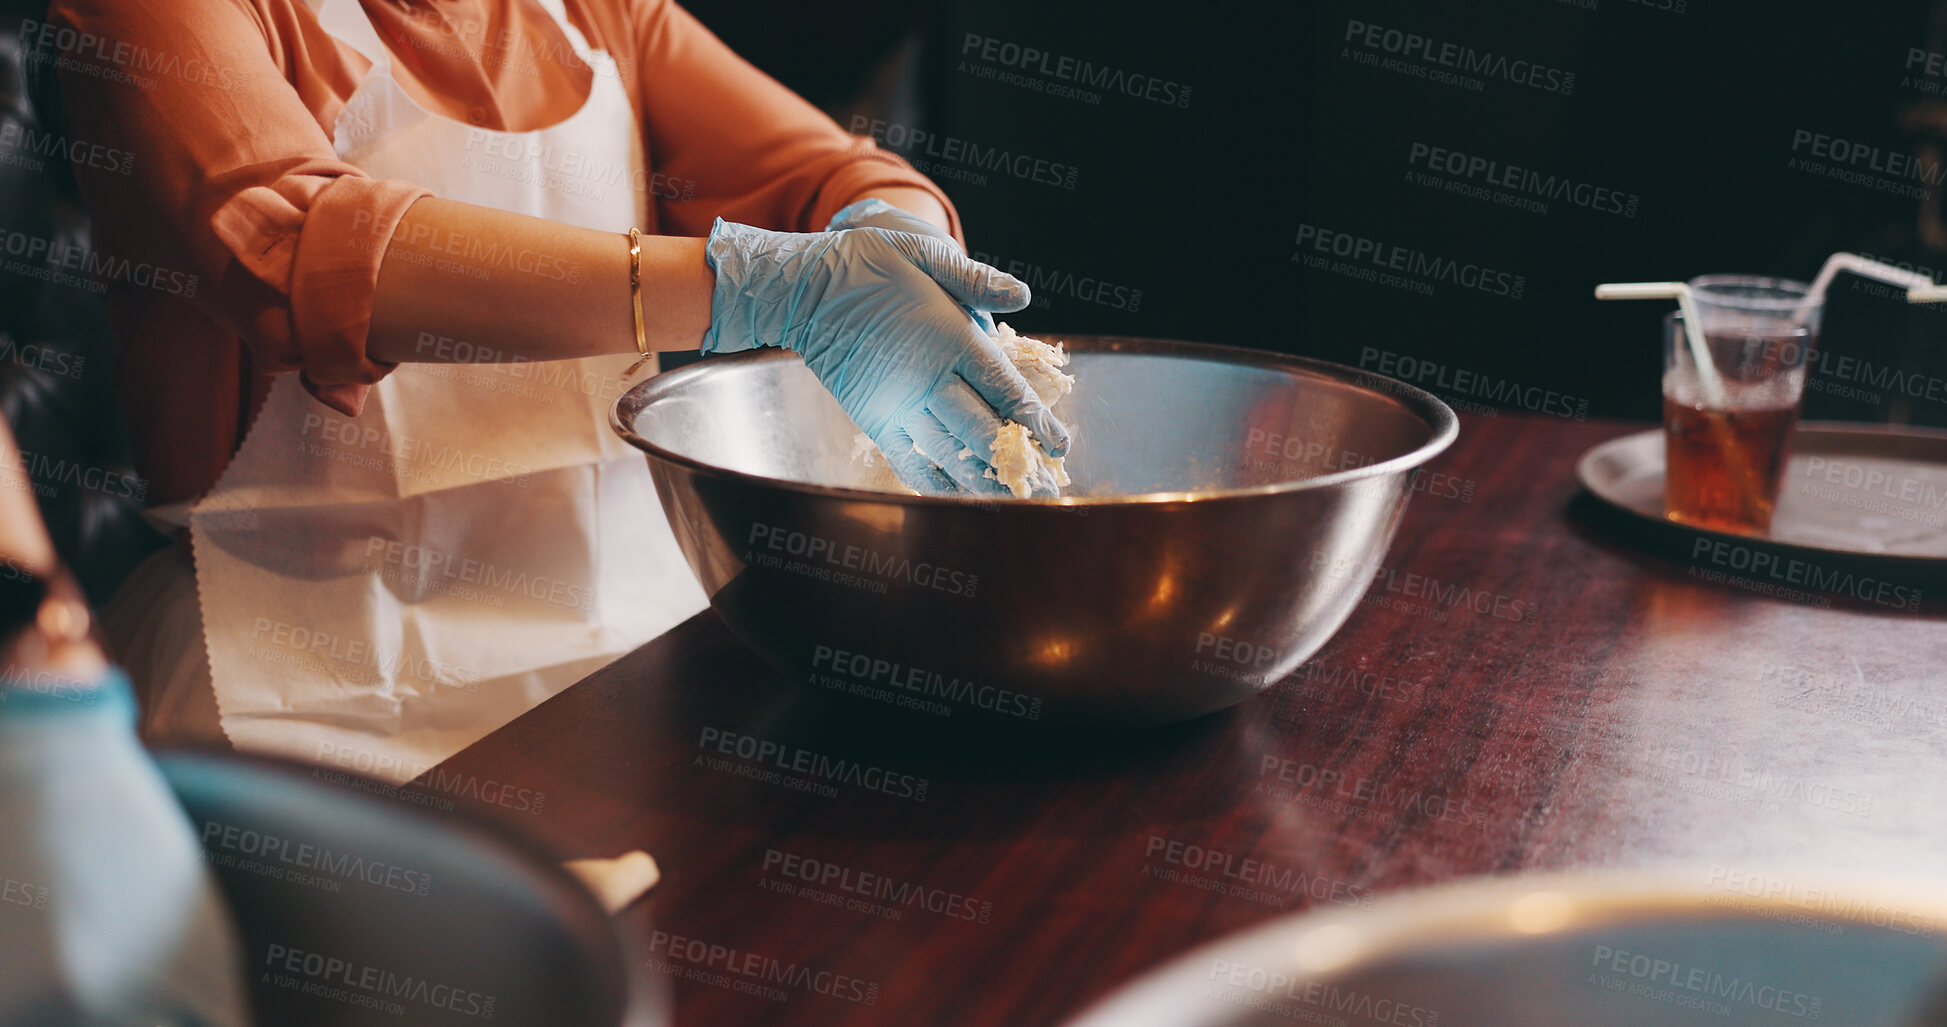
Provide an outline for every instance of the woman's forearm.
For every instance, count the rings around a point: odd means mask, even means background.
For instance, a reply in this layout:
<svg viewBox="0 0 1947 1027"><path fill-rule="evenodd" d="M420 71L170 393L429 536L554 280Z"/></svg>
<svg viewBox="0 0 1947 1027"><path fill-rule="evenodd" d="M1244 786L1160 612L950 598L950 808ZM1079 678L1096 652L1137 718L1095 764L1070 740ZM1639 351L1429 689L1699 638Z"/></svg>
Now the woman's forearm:
<svg viewBox="0 0 1947 1027"><path fill-rule="evenodd" d="M634 352L636 344L629 283L629 242L624 232L596 231L455 201L426 197L412 206L393 233L380 268L367 345L370 358L387 362L437 362L457 359L548 360ZM654 351L696 349L709 326L714 274L705 263L703 238L642 237L642 298L648 346Z"/></svg>
<svg viewBox="0 0 1947 1027"><path fill-rule="evenodd" d="M550 360L634 352L635 338L629 287L628 241L624 233L591 230L475 205L429 197L414 203L389 240L379 273L367 343L369 357L385 362ZM651 351L697 349L709 327L714 274L704 262L704 239L645 235L642 240L642 296L646 338ZM866 192L949 230L949 212L933 195L919 188L887 187Z"/></svg>

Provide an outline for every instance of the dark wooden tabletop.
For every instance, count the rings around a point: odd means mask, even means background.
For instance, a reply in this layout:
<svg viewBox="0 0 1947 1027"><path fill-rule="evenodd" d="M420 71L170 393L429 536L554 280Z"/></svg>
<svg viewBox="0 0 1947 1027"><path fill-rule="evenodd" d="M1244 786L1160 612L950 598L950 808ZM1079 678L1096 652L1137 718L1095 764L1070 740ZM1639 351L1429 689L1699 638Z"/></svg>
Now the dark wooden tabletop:
<svg viewBox="0 0 1947 1027"><path fill-rule="evenodd" d="M570 856L651 851L663 883L624 915L653 926L653 971L672 975L679 1024L1054 1024L1149 968L1195 945L1275 917L1330 903L1356 906L1401 887L1519 870L1674 864L1706 886L1777 882L1778 866L1937 873L1947 845L1947 656L1946 591L1843 567L1819 567L1836 592L1802 591L1742 546L1701 546L1673 532L1634 528L1578 494L1573 463L1592 444L1648 425L1509 415L1464 418L1460 438L1413 500L1381 575L1337 638L1295 675L1236 708L1168 730L1023 751L869 732L760 664L708 612L624 658L441 765L442 781L497 781L501 811ZM738 752L771 742L911 777L804 792Z"/></svg>

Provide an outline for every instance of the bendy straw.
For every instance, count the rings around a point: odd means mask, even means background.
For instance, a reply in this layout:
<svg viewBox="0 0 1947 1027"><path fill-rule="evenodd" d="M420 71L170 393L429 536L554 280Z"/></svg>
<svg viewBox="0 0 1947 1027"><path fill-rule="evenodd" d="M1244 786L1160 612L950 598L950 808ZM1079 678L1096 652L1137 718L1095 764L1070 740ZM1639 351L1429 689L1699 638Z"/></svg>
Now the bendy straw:
<svg viewBox="0 0 1947 1027"><path fill-rule="evenodd" d="M1714 409L1728 409L1728 394L1708 350L1701 316L1696 307L1692 290L1684 282L1651 282L1647 283L1610 283L1597 285L1594 296L1600 300L1675 299L1683 316L1685 334L1698 374L1699 384L1707 406Z"/></svg>
<svg viewBox="0 0 1947 1027"><path fill-rule="evenodd" d="M1812 309L1823 302L1825 292L1836 275L1843 270L1907 289L1909 302L1928 302L1928 300L1916 300L1912 294L1916 288L1934 288L1931 277L1880 262L1849 252L1835 252L1826 261L1801 302L1791 316L1795 324L1804 324Z"/></svg>

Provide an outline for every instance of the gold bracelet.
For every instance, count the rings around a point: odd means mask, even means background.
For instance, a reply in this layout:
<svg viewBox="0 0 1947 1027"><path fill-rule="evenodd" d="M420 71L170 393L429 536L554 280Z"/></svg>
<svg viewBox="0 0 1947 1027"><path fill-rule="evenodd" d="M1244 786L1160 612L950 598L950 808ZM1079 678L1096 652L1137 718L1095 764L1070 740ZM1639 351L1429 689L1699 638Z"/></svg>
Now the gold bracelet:
<svg viewBox="0 0 1947 1027"><path fill-rule="evenodd" d="M630 243L630 285L633 310L636 345L640 357L625 371L625 378L634 376L638 370L654 358L647 345L641 294L641 233L637 227L632 226L628 232Z"/></svg>

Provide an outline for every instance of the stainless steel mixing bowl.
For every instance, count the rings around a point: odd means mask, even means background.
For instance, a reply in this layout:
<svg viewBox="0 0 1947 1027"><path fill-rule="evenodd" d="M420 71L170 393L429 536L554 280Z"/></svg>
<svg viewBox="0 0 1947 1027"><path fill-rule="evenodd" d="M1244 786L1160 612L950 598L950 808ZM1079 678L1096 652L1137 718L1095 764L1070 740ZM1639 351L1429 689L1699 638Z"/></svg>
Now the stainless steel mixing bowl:
<svg viewBox="0 0 1947 1027"><path fill-rule="evenodd" d="M676 537L721 619L760 656L813 689L951 724L1141 726L1188 719L1235 704L1288 674L1320 648L1348 617L1378 569L1409 498L1415 470L1447 447L1458 433L1453 411L1429 394L1386 378L1324 362L1249 350L1149 339L1045 335L1068 346L1077 388L1055 408L1076 439L1067 466L1075 484L1062 499L999 501L905 495L888 473L853 458L857 429L794 353L769 349L706 361L643 381L618 400L612 426L645 454Z"/></svg>

